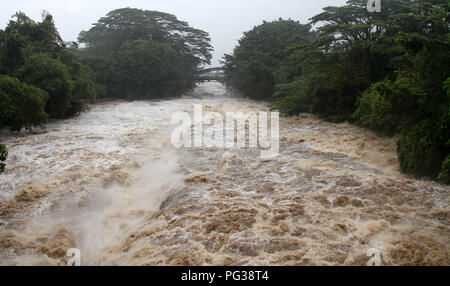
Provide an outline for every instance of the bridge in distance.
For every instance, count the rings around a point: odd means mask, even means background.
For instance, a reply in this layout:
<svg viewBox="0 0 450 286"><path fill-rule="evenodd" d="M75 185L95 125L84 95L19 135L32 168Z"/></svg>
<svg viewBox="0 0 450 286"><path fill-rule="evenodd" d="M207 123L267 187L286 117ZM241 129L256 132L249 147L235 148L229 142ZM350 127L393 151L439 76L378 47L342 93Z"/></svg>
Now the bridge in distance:
<svg viewBox="0 0 450 286"><path fill-rule="evenodd" d="M225 79L225 75L222 67L217 67L213 68L210 68L202 70L195 74L195 78L200 81L222 81Z"/></svg>

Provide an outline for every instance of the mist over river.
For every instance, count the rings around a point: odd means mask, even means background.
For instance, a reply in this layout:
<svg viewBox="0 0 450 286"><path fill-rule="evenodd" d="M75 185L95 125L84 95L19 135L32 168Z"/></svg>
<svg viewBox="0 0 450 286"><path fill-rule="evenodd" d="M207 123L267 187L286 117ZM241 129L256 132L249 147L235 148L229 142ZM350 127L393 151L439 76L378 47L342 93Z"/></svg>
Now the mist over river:
<svg viewBox="0 0 450 286"><path fill-rule="evenodd" d="M224 112L247 112L269 111L266 103L231 97L220 83L212 82L199 85L193 92L179 99L128 102L120 101L97 103L79 117L50 123L31 132L3 134L0 139L7 146L9 153L6 172L0 176L0 265L66 265L66 251L74 247L81 250L81 265L366 265L370 258L366 255L372 248L380 251L383 265L450 265L450 228L449 187L434 182L415 180L400 174L396 152L397 138L381 138L368 131L349 124L328 123L311 115L280 119L280 155L272 159L261 159L257 149L175 148L171 145L172 115L177 112L193 112L195 104L203 104L205 111Z"/></svg>

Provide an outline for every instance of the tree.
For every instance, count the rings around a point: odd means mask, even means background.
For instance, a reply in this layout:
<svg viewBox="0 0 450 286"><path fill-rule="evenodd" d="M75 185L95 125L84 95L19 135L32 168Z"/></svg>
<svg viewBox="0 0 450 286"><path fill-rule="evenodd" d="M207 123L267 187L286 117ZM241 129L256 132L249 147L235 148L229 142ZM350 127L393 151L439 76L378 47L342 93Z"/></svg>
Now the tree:
<svg viewBox="0 0 450 286"><path fill-rule="evenodd" d="M413 33L431 38L442 38L448 28L448 22L446 18L446 2L442 0L430 1L421 1L415 4L405 0L394 0L385 2L381 13L367 13L366 7L367 0L351 0L343 7L326 7L323 12L311 18L312 24L322 23L318 30L318 38L314 48L298 46L291 54L293 65L307 67L309 71L297 76L295 80L298 84L276 83L280 86L276 91L280 103L275 103L274 107L279 107L283 113L291 114L297 110L310 111L318 114L327 119L335 121L352 120L352 115L355 111L359 98L374 83L386 80L395 81L399 70L405 67L398 60L407 53L396 37L401 32ZM308 58L298 55L307 54ZM286 95L292 99L287 101ZM290 109L285 111L284 106Z"/></svg>
<svg viewBox="0 0 450 286"><path fill-rule="evenodd" d="M426 177L436 179L440 173L444 174L448 165L444 162L446 157L449 153L449 146L445 146L447 141L443 141L443 138L449 139L449 129L448 120L444 122L434 119L427 119L411 127L406 129L402 132L402 136L398 144L398 151L401 170L406 173L414 175L418 177Z"/></svg>
<svg viewBox="0 0 450 286"><path fill-rule="evenodd" d="M66 51L62 57L60 57L61 61L67 68L69 72L71 79L73 82L73 88L71 91L71 107L66 114L73 115L77 114L85 109L88 103L94 102L97 97L97 89L94 81L95 75L93 71L88 66L84 64L79 60L75 51Z"/></svg>
<svg viewBox="0 0 450 286"><path fill-rule="evenodd" d="M49 96L45 109L51 118L64 118L75 115L84 110L86 103L94 100L96 96L96 88L92 80L93 74L88 67L82 64L73 50L68 49L62 40L56 28L51 15L44 11L42 15L42 21L38 23L30 19L22 12L16 13L4 31L0 33L0 58L1 64L0 73L20 78L23 82L37 87L47 92Z"/></svg>
<svg viewBox="0 0 450 286"><path fill-rule="evenodd" d="M30 86L16 79L5 75L0 75L0 129L7 127L11 129L20 131L24 127L28 129L34 126L42 124L46 122L48 116L44 109L45 107L48 96L46 92L33 86Z"/></svg>
<svg viewBox="0 0 450 286"><path fill-rule="evenodd" d="M400 32L409 33L416 33L430 37L440 37L448 32L449 15L447 14L448 4L446 0L425 0L421 1L399 0L384 1L381 13L369 13L366 9L367 0L349 0L345 6L339 7L325 7L323 12L311 18L313 24L321 23L325 24L318 28L319 34L319 45L327 51L333 51L346 48L360 42L371 42L380 40L380 38L395 36Z"/></svg>
<svg viewBox="0 0 450 286"><path fill-rule="evenodd" d="M74 53L74 50L69 50L61 38L50 14L43 12L42 21L38 23L32 20L22 12L18 12L13 17L5 29L0 31L0 129L8 128L14 131L19 131L23 128L30 129L35 126L45 123L48 117L61 118L77 114L84 108L86 102L91 101L95 98L95 85L91 79L92 73L87 66L82 64ZM8 154L5 146L0 143L0 174L4 171L5 166L4 162ZM16 77L20 77L21 81Z"/></svg>
<svg viewBox="0 0 450 286"><path fill-rule="evenodd" d="M417 100L424 96L425 90L420 86L418 86L414 80L406 78L401 78L394 82L387 80L382 82L378 82L372 85L362 96L359 101L357 109L353 116L357 119L362 126L375 131L382 135L392 135L400 133L406 128L415 124L420 121L420 113L410 113L411 110L418 110Z"/></svg>
<svg viewBox="0 0 450 286"><path fill-rule="evenodd" d="M224 62L224 66L228 85L248 97L259 99L267 99L273 96L275 85L275 73L280 66L287 57L286 49L291 45L299 43L308 43L312 41L314 36L310 31L311 25L303 25L292 20L281 20L270 22L266 22L245 33L243 38L239 40L239 44L234 50L233 55L225 55Z"/></svg>
<svg viewBox="0 0 450 286"><path fill-rule="evenodd" d="M445 90L447 86L447 81L443 84L450 74L450 42L427 37L417 34L411 34L399 33L397 39L406 53L394 60L403 67L398 73L398 78L393 82L389 81L376 83L360 99L358 109L354 115L363 126L387 134L401 133L403 135L400 141L398 150L401 167L404 172L426 177L437 178L440 172L443 161L450 152L449 146L446 144L450 138L449 96Z"/></svg>
<svg viewBox="0 0 450 286"><path fill-rule="evenodd" d="M450 155L447 155L447 156L442 165L441 173L440 174L438 178L441 183L446 184L450 184ZM446 147L450 147L450 142L448 142Z"/></svg>
<svg viewBox="0 0 450 286"><path fill-rule="evenodd" d="M139 39L171 44L175 50L180 52L182 55L189 56L196 59L198 64L209 64L212 57L211 53L212 49L208 33L191 27L185 22L179 20L173 15L156 11L150 11L128 8L123 8L112 11L102 18L88 31L82 31L79 36L79 42L83 43L87 45L86 52L99 56L104 57L108 55L112 52L118 51L124 43Z"/></svg>
<svg viewBox="0 0 450 286"><path fill-rule="evenodd" d="M52 58L46 54L39 53L30 55L25 61L25 65L20 68L17 72L18 77L25 82L33 85L45 91L49 94L49 97L46 108L47 113L53 118L64 118L74 115L72 105L75 101L72 96L72 91L74 87L74 83L71 78L68 67L58 60Z"/></svg>
<svg viewBox="0 0 450 286"><path fill-rule="evenodd" d="M182 73L182 64L173 48L168 44L159 43L154 41L137 40L130 42L124 43L121 49L111 57L111 65L115 92L130 99L138 98L147 99L178 95L183 91L186 85L184 81L185 79Z"/></svg>
<svg viewBox="0 0 450 286"><path fill-rule="evenodd" d="M174 76L180 79L173 88L160 80L168 75L158 75L155 69L151 69L143 64L135 67L150 73L141 75L151 83L161 82L165 90L161 90L157 93L166 95L173 89L176 94L180 94L179 84L183 83L183 89L188 90L194 87L196 83L193 76L199 69L201 65L210 64L212 47L208 33L191 27L185 22L179 20L173 15L155 11L148 11L137 9L125 8L112 11L102 18L88 31L82 31L79 36L79 42L85 45L80 54L85 58L85 62L95 71L98 86L101 91L105 85L109 95L116 96L122 94L133 97L148 97L150 93L154 93L155 89L150 90L141 96L136 95L137 90L146 91L146 80L136 80L128 75L117 76L121 72L111 73L115 69L112 65L130 68L136 65L135 60L146 53L143 49L148 48L157 53L151 60L161 57L158 53L165 51L165 56L169 56L173 59L160 59L175 65L178 69ZM129 62L119 59L118 54L124 55ZM139 39L151 44L137 43ZM165 74L166 67L160 70ZM164 45L157 48L157 43ZM121 92L115 89L121 87ZM133 53L132 48L138 49ZM166 78L171 82L171 78ZM134 89L123 91L130 88ZM150 56L148 52L146 56Z"/></svg>
<svg viewBox="0 0 450 286"><path fill-rule="evenodd" d="M283 60L275 73L275 102L271 105L287 115L309 112L315 113L328 120L334 121L353 120L365 127L384 135L400 134L401 138L398 145L398 153L402 171L420 177L438 178L443 182L448 182L450 144L449 85L447 79L450 75L450 44L448 0L424 0L420 1L398 0L384 1L382 13L369 13L365 10L367 0L351 0L343 7L325 7L323 12L311 18L311 24L322 24L317 29L317 40L312 44L297 43L287 49L287 60ZM447 92L441 88L444 81Z"/></svg>
<svg viewBox="0 0 450 286"><path fill-rule="evenodd" d="M6 72L5 64L6 62L6 57L5 59L6 53L6 47L7 35L1 28L0 30L0 74L2 74Z"/></svg>
<svg viewBox="0 0 450 286"><path fill-rule="evenodd" d="M22 12L17 12L9 23L5 30L6 33L9 37L8 47L10 54L8 58L20 63L23 64L23 47L31 48L34 53L47 53L55 58L60 56L66 51L66 45L59 34L53 21L53 17L49 13L44 11L42 14L42 21L38 23L32 20ZM10 72L14 71L10 68Z"/></svg>
<svg viewBox="0 0 450 286"><path fill-rule="evenodd" d="M5 146L6 145L0 144L0 174L4 172L5 168L5 164L2 162L6 161L8 154L7 150Z"/></svg>

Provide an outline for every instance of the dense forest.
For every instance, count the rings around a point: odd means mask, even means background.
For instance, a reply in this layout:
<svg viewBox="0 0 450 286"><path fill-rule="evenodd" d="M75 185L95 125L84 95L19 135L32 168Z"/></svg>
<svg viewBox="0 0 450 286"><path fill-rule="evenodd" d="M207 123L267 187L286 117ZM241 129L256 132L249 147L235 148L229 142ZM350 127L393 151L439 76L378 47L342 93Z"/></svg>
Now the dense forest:
<svg viewBox="0 0 450 286"><path fill-rule="evenodd" d="M181 95L185 91L192 89L197 84L193 76L204 64L210 64L212 47L208 33L191 27L185 22L179 21L175 16L160 12L126 8L112 11L102 18L88 31L82 31L79 36L79 43L62 41L51 15L43 11L41 22L35 22L21 12L16 13L4 30L0 30L0 130L7 128L14 131L19 131L23 128L29 129L43 124L49 119L62 119L77 115L86 108L87 104L99 98L110 97L128 99L147 99ZM0 145L0 173L4 171L4 163L8 154L4 145Z"/></svg>
<svg viewBox="0 0 450 286"><path fill-rule="evenodd" d="M398 145L398 155L402 171L415 176L438 179L443 183L450 183L450 35L449 31L450 17L450 2L446 0L422 0L418 1L400 0L383 1L381 13L369 13L366 8L367 0L351 0L343 7L326 7L306 25L290 20L266 22L245 33L232 55L225 55L224 64L229 88L251 98L272 101L272 107L287 115L297 115L303 112L316 114L332 122L353 122L384 136L401 135ZM311 25L318 25L314 31Z"/></svg>

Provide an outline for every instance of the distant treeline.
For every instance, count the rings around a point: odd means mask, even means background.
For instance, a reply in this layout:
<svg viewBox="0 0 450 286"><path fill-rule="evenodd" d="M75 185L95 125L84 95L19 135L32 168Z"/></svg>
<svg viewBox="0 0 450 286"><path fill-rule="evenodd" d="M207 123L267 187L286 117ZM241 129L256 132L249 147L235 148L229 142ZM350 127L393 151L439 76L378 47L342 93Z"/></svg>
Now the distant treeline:
<svg viewBox="0 0 450 286"><path fill-rule="evenodd" d="M366 9L367 0L350 0L344 7L325 7L322 13L313 17L310 24L305 25L289 20L266 22L245 33L232 55L226 55L224 61L228 85L248 97L273 101L272 107L287 115L294 115L304 112L317 114L323 118L335 122L350 121L387 136L400 134L401 138L398 144L398 153L402 171L420 177L437 178L444 183L450 183L450 47L449 18L450 2L446 0L398 0L382 1L382 13L369 13ZM319 29L311 30L313 24L318 24Z"/></svg>
<svg viewBox="0 0 450 286"><path fill-rule="evenodd" d="M55 26L52 16L44 11L41 22L35 22L21 12L16 13L4 30L0 30L0 131L6 128L16 131L44 124L49 118L62 119L77 115L86 108L88 103L100 98L147 99L179 95L195 86L196 82L193 76L203 64L210 64L212 49L209 36L206 32L191 27L185 22L180 21L173 15L152 11L126 8L112 11L102 18L88 31L81 31L79 38L80 47L75 41L67 43L62 40ZM7 153L4 145L0 145L0 173L3 172Z"/></svg>

